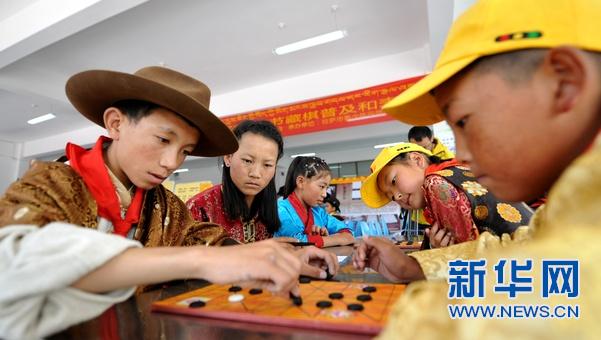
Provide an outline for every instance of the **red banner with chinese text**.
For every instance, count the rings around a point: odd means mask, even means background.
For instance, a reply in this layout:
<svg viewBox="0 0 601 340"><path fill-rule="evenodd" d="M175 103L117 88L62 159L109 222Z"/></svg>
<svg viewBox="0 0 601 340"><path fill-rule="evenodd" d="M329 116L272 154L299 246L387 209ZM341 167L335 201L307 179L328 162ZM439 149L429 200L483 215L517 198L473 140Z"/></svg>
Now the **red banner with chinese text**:
<svg viewBox="0 0 601 340"><path fill-rule="evenodd" d="M287 136L375 123L392 120L390 116L383 113L381 109L384 104L420 80L423 76L406 79L353 91L306 101L239 114L221 117L221 119L228 127L233 128L240 122L247 119L264 119L273 122L280 130L283 136Z"/></svg>

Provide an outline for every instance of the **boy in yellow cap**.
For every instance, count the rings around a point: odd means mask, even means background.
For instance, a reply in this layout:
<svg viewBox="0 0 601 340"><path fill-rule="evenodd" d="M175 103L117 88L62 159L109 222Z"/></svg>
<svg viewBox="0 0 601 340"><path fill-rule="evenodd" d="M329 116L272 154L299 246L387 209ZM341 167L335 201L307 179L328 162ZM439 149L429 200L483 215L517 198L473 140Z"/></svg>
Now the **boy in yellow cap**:
<svg viewBox="0 0 601 340"><path fill-rule="evenodd" d="M431 129L427 126L413 126L408 132L408 138L409 142L420 145L421 146L428 150L434 155L438 157L443 160L447 160L455 158L454 153L449 150L438 138L434 137Z"/></svg>
<svg viewBox="0 0 601 340"><path fill-rule="evenodd" d="M502 199L526 200L538 197L550 188L547 205L534 217L538 229L526 245L516 241L530 238L521 233L514 234L514 241L482 234L477 241L424 252L424 256L396 266L417 276L421 273L430 278L450 276L448 260L481 258L486 261L486 278L483 283L484 296L480 299L456 300L448 282L422 282L410 285L390 316L390 321L381 338L512 338L600 338L601 328L598 318L601 297L596 290L601 278L598 262L601 258L601 250L595 243L601 236L601 146L598 138L601 122L601 2L597 0L559 0L547 1L521 0L482 0L473 6L453 24L444 49L432 73L386 105L384 109L398 119L410 124L426 125L445 119L455 133L458 159L469 164L479 181ZM504 259L533 264L528 276L534 279L531 292L513 297L497 293L498 283L506 278L490 269ZM500 317L496 315L452 319L450 304L465 306L547 306L551 312L546 316ZM547 271L541 263L547 259L569 260L578 263L570 278L549 296ZM375 246L367 250L371 264L384 259L389 246ZM557 310L563 306L579 307L569 318ZM563 290L571 287L579 293L571 296ZM378 264L386 269L388 264Z"/></svg>
<svg viewBox="0 0 601 340"><path fill-rule="evenodd" d="M523 203L513 203L500 201L491 193L477 182L469 168L453 159L443 161L424 148L414 143L401 143L383 149L370 166L371 173L361 185L361 198L366 205L373 208L378 208L387 204L392 200L407 210L422 210L432 228L427 234L422 248L436 248L477 239L480 233L487 231L494 235L511 234L520 226L527 225L532 214L531 209Z"/></svg>

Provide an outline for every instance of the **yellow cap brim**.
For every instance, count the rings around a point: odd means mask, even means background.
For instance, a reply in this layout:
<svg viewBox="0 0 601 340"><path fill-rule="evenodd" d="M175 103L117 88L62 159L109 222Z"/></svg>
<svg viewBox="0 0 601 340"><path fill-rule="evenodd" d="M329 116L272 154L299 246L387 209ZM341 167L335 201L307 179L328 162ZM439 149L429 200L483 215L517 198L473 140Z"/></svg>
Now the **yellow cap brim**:
<svg viewBox="0 0 601 340"><path fill-rule="evenodd" d="M433 72L406 90L383 106L384 111L394 118L402 122L412 125L430 125L444 120L445 118L431 93L431 91L479 58L479 56L473 56L459 59L436 68Z"/></svg>
<svg viewBox="0 0 601 340"><path fill-rule="evenodd" d="M361 188L361 196L362 200L368 207L373 208L379 208L389 203L392 199L388 198L379 191L377 183L377 177L381 169L379 170L369 175L363 182Z"/></svg>

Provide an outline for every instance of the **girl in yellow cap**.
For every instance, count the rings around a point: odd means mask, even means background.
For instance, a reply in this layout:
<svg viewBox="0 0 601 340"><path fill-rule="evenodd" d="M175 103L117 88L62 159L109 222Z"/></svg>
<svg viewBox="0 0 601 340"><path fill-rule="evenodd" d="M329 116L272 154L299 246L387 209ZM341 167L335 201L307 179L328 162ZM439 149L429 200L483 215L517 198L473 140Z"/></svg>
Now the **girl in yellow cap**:
<svg viewBox="0 0 601 340"><path fill-rule="evenodd" d="M414 143L401 143L394 146L383 149L371 165L372 174L364 181L361 190L362 199L369 207L378 208L392 201L409 210L424 209L424 215L433 228L425 231L428 237L426 243L433 247L445 246L476 239L480 232L488 231L494 234L511 233L519 226L527 224L533 212L523 203L511 203L499 201L485 188L478 183L469 168L452 159L443 162L426 149Z"/></svg>

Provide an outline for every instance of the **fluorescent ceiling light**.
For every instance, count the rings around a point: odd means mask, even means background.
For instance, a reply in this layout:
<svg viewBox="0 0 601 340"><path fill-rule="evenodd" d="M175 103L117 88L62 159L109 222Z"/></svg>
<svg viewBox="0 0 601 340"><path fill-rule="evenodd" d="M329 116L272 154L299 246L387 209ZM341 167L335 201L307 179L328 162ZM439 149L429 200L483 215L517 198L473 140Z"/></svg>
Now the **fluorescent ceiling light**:
<svg viewBox="0 0 601 340"><path fill-rule="evenodd" d="M344 30L338 30L332 32L313 37L275 48L273 51L276 55L282 55L293 52L303 49L335 41L343 38L347 36L347 32Z"/></svg>
<svg viewBox="0 0 601 340"><path fill-rule="evenodd" d="M178 173L187 172L190 170L187 168L180 168L182 169L178 169L173 172L174 173Z"/></svg>
<svg viewBox="0 0 601 340"><path fill-rule="evenodd" d="M299 154L291 155L291 158L295 158L301 156L314 156L317 154L315 153L302 153L304 154Z"/></svg>
<svg viewBox="0 0 601 340"><path fill-rule="evenodd" d="M27 122L28 124L33 125L49 120L53 119L57 116L53 115L55 114L49 113L44 115L28 120Z"/></svg>
<svg viewBox="0 0 601 340"><path fill-rule="evenodd" d="M372 115L360 117L351 118L346 120L348 122L350 122L364 120L380 117L387 115L384 113L380 113L378 114Z"/></svg>
<svg viewBox="0 0 601 340"><path fill-rule="evenodd" d="M402 142L397 142L395 143L391 143L375 145L374 148L375 149L384 148L396 145Z"/></svg>

